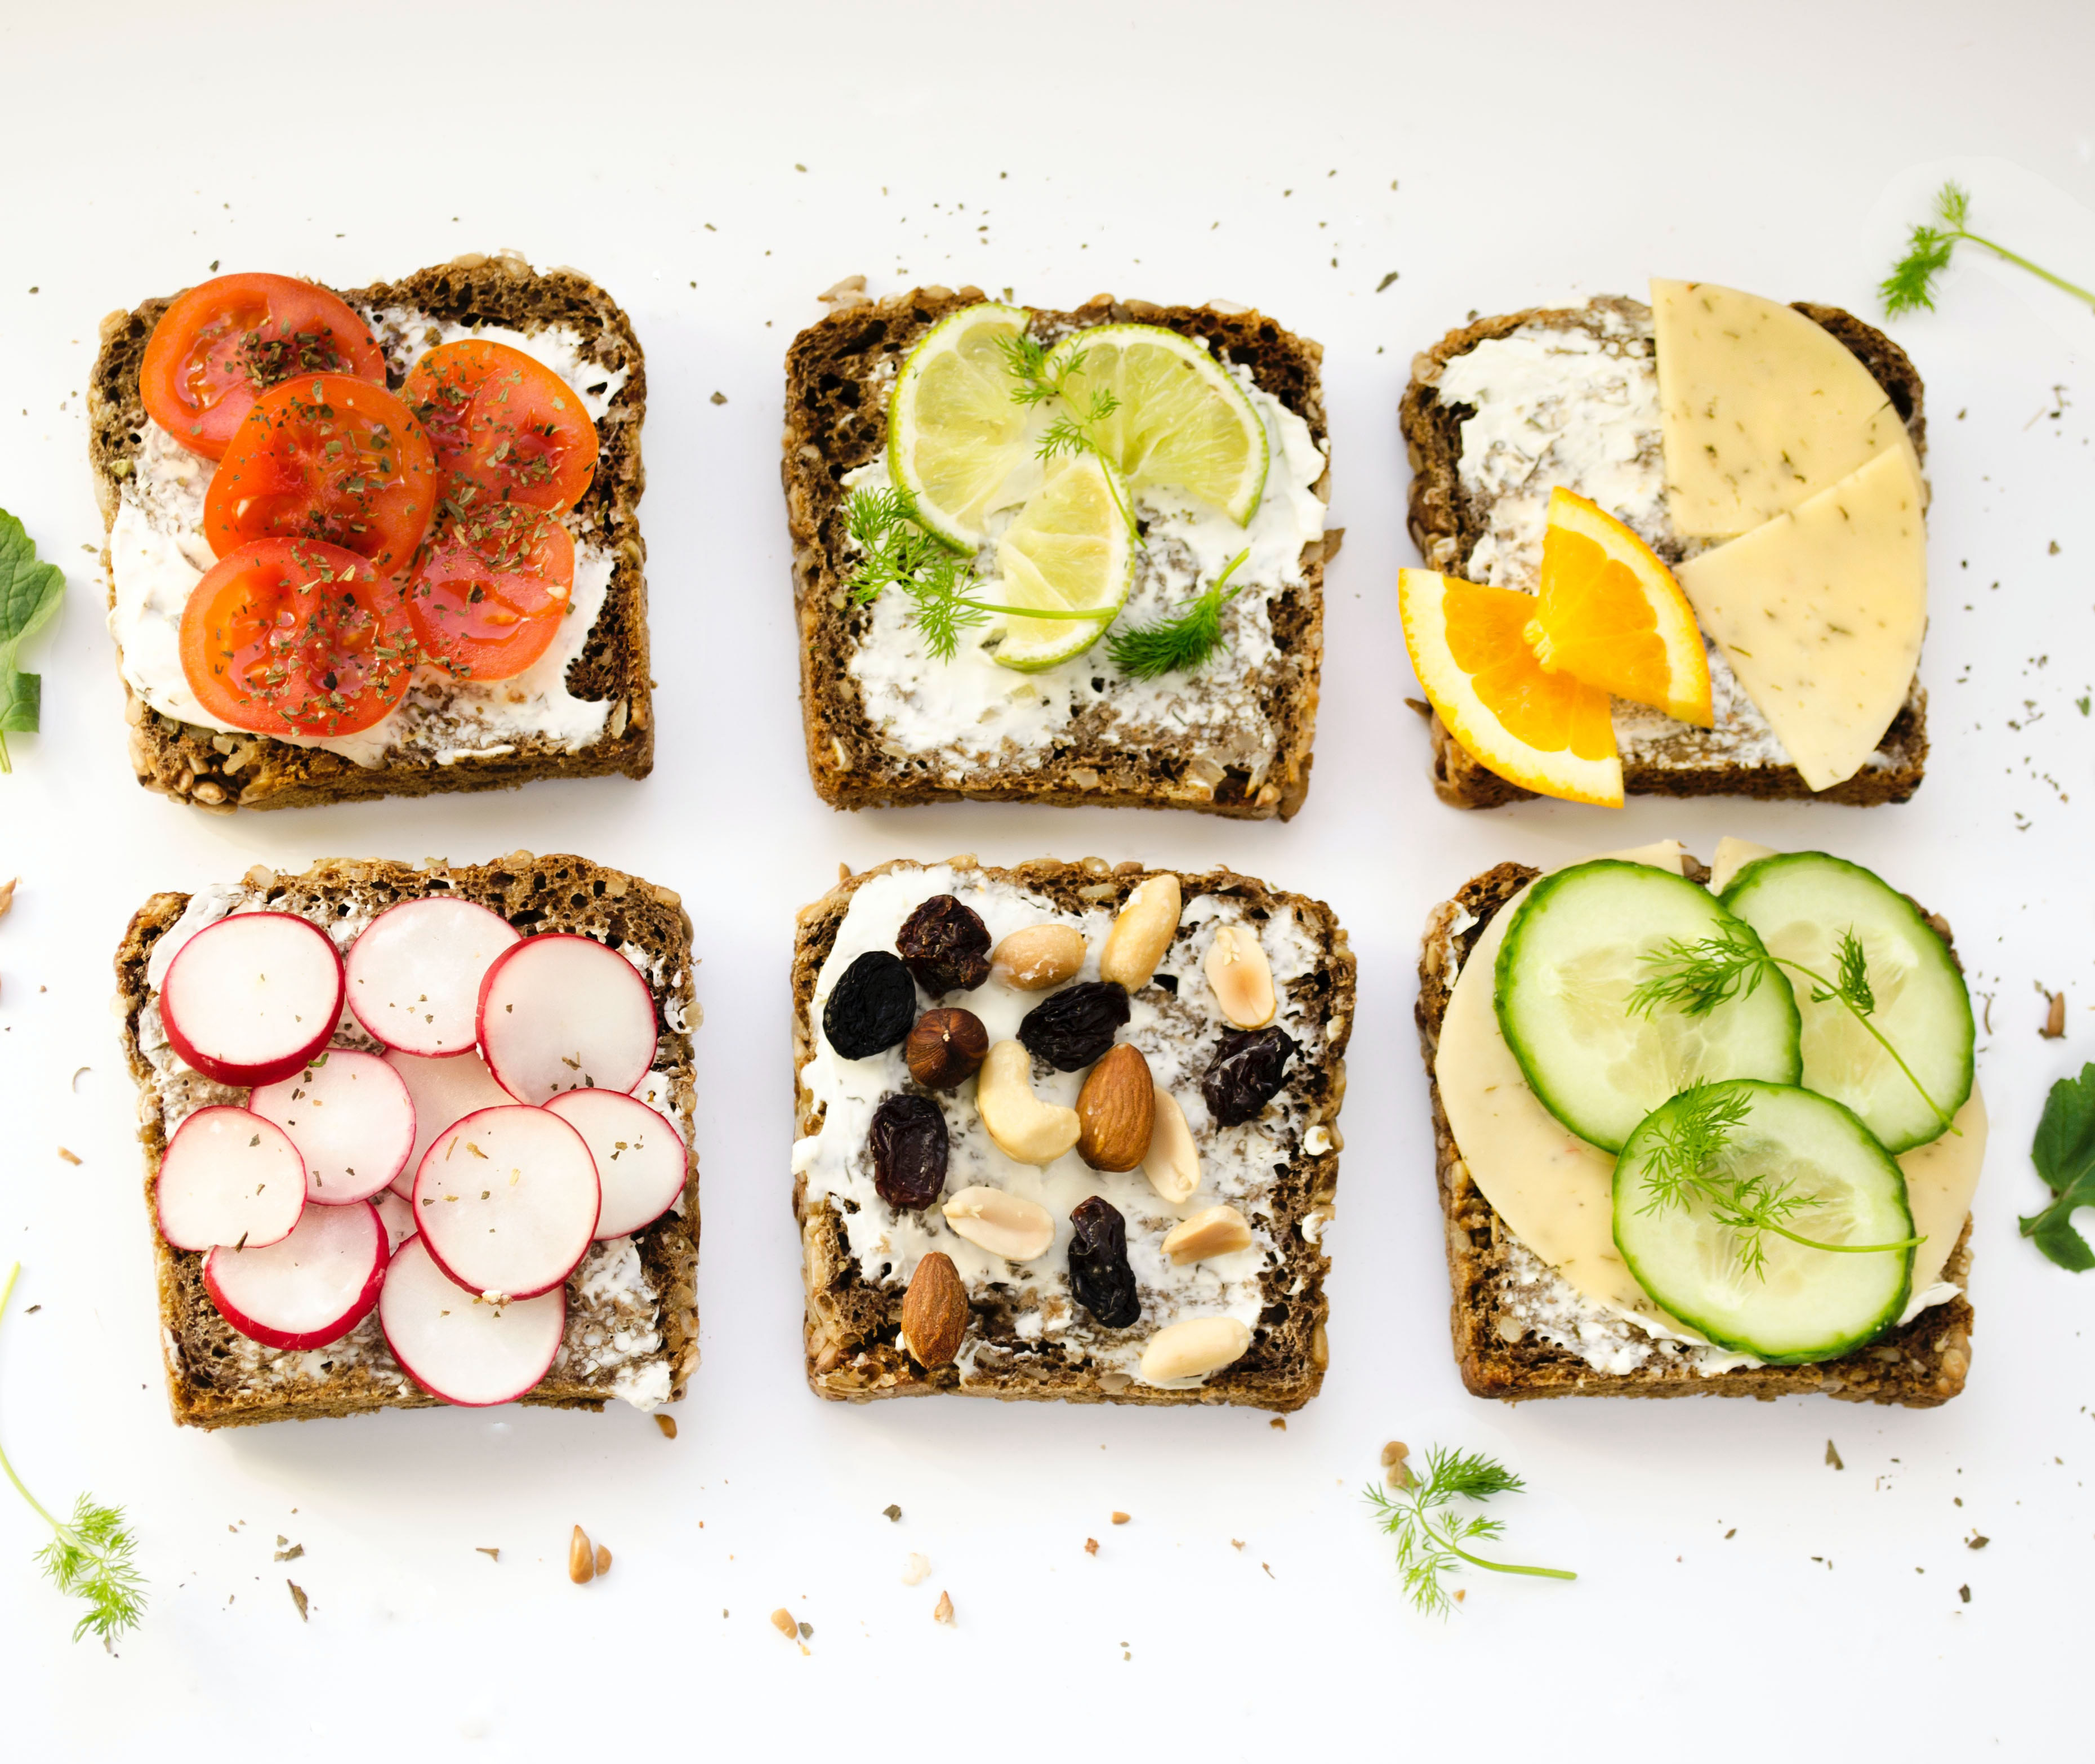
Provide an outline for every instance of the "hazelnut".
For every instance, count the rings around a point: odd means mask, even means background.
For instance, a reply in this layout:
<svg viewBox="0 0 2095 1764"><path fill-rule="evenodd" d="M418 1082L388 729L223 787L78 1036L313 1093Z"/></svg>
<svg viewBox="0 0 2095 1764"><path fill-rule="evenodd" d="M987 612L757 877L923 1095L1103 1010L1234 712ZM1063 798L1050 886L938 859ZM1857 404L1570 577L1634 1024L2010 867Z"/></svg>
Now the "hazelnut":
<svg viewBox="0 0 2095 1764"><path fill-rule="evenodd" d="M904 1056L912 1078L929 1090L953 1089L978 1072L988 1052L986 1026L972 1012L956 1008L934 1008L925 1013L905 1039Z"/></svg>

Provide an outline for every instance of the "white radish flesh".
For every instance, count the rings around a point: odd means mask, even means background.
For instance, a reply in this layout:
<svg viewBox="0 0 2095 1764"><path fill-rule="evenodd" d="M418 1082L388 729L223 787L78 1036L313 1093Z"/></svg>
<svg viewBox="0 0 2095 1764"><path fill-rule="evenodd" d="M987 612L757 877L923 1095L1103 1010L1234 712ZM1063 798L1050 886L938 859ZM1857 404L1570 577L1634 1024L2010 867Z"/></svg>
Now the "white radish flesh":
<svg viewBox="0 0 2095 1764"><path fill-rule="evenodd" d="M478 1406L510 1401L525 1394L545 1376L559 1350L565 1322L565 1293L559 1287L538 1297L496 1304L462 1291L442 1272L419 1236L405 1242L389 1265L377 1309L388 1347L408 1374L433 1395L453 1404Z"/></svg>
<svg viewBox="0 0 2095 1764"><path fill-rule="evenodd" d="M394 1051L383 1056L406 1084L416 1114L416 1135L406 1164L391 1182L392 1191L404 1199L410 1196L420 1163L438 1135L468 1115L485 1108L509 1106L516 1100L498 1084L476 1052L455 1058L429 1058Z"/></svg>
<svg viewBox="0 0 2095 1764"><path fill-rule="evenodd" d="M686 1169L685 1145L674 1125L657 1111L631 1096L603 1089L565 1092L545 1106L579 1131L590 1149L602 1187L603 1198L595 1235L599 1240L632 1234L660 1217L682 1193Z"/></svg>
<svg viewBox="0 0 2095 1764"><path fill-rule="evenodd" d="M428 1058L464 1055L474 1048L479 991L490 965L521 935L496 912L468 901L438 895L401 903L379 914L351 945L345 965L348 1005L364 1029L388 1047Z"/></svg>
<svg viewBox="0 0 2095 1764"><path fill-rule="evenodd" d="M373 1198L372 1204L377 1209L386 1231L389 1253L397 1252L402 1244L416 1234L412 1203L388 1187Z"/></svg>
<svg viewBox="0 0 2095 1764"><path fill-rule="evenodd" d="M443 1272L469 1292L504 1298L529 1297L558 1286L579 1262L592 1239L600 1207L600 1185L587 1145L574 1128L546 1109L513 1104L473 1113L442 1134L427 1152L417 1173L412 1198L418 1234Z"/></svg>
<svg viewBox="0 0 2095 1764"><path fill-rule="evenodd" d="M185 1119L167 1146L155 1182L155 1213L163 1238L176 1250L207 1250L220 1245L265 1246L285 1239L297 1225L307 1198L303 1161L290 1140L276 1124L242 1108L216 1106L202 1109Z"/></svg>
<svg viewBox="0 0 2095 1764"><path fill-rule="evenodd" d="M563 1092L583 1087L630 1092L646 1076L654 1057L656 1038L655 1005L647 982L624 956L588 939L568 934L546 934L526 939L495 960L481 987L478 1023L479 1049L498 1082L519 1101L541 1104Z"/></svg>
<svg viewBox="0 0 2095 1764"><path fill-rule="evenodd" d="M377 1055L338 1048L324 1053L298 1074L254 1090L248 1107L281 1127L304 1159L307 1200L324 1204L343 1204L369 1198L406 1170L417 1137L416 1108L400 1074Z"/></svg>
<svg viewBox="0 0 2095 1764"><path fill-rule="evenodd" d="M267 1084L294 1074L329 1044L342 1011L344 984L341 960L327 934L304 919L281 912L237 913L206 927L186 942L168 969L159 1003L163 1022L173 1051L190 1067L218 1082L235 1086Z"/></svg>
<svg viewBox="0 0 2095 1764"><path fill-rule="evenodd" d="M368 1314L378 1300L390 1253L385 1227L374 1207L361 1202L351 1205L307 1206L290 1235L267 1247L215 1248L204 1259L203 1274L207 1290L217 1309L236 1329L268 1346L285 1350L324 1347L346 1335Z"/></svg>

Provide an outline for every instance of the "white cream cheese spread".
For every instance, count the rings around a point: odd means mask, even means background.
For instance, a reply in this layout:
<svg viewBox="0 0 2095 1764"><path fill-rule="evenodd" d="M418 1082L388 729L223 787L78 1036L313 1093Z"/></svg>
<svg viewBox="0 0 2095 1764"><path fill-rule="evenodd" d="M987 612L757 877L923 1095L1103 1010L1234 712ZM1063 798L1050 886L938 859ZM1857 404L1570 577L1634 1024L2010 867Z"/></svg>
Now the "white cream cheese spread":
<svg viewBox="0 0 2095 1764"><path fill-rule="evenodd" d="M1217 781L1230 767L1247 768L1254 791L1271 765L1279 738L1261 706L1261 690L1278 656L1270 607L1274 595L1303 582L1302 549L1325 534L1326 505L1316 491L1327 463L1304 420L1258 385L1248 368L1229 367L1266 427L1270 465L1261 503L1247 527L1183 493L1145 488L1136 497L1145 540L1117 629L1171 616L1247 549L1250 554L1230 580L1239 591L1222 614L1226 647L1196 672L1139 682L1120 673L1102 641L1076 659L1043 673L1023 673L998 665L992 656L1000 625L962 633L959 653L949 664L930 656L909 620L908 596L888 592L873 604L869 623L847 665L862 692L866 716L895 755L944 755L947 782L964 782L976 761L1034 751L1068 736L1074 721L1091 712L1112 740L1135 747L1166 733L1174 743L1198 740ZM1039 481L1038 468L1013 472L991 518L981 557L981 597L996 601L995 542ZM887 488L890 482L884 456L845 476L846 489Z"/></svg>
<svg viewBox="0 0 2095 1764"><path fill-rule="evenodd" d="M241 734L202 708L187 683L179 653L180 621L193 588L216 560L203 529L204 499L216 468L148 418L119 492L119 509L108 539L113 589L108 621L125 681L141 701L163 715L208 729ZM402 704L369 730L340 737L279 737L292 745L333 751L367 768L380 765L389 751L403 751L442 764L508 753L524 738L574 751L599 739L613 713L612 703L577 699L566 688L566 673L586 647L603 605L615 566L611 551L578 538L570 604L551 648L521 674L508 680L464 683L434 668L419 669ZM602 421L628 373L606 369L581 355L580 335L560 325L527 334L503 327L446 324L407 308L386 308L364 314L393 370L404 373L429 347L470 337L500 342L523 351L561 377L578 394L593 421Z"/></svg>
<svg viewBox="0 0 2095 1764"><path fill-rule="evenodd" d="M1261 1276L1280 1265L1274 1176L1314 1134L1294 1078L1324 1058L1329 1039L1345 1026L1319 1021L1290 997L1289 982L1316 969L1318 942L1284 905L1260 922L1234 899L1202 894L1184 903L1182 931L1158 971L1177 980L1177 994L1152 985L1131 997L1131 1019L1117 1037L1142 1050L1155 1082L1179 1101L1201 1158L1199 1189L1178 1206L1161 1200L1139 1168L1122 1174L1093 1170L1073 1149L1043 1169L1014 1162L992 1143L976 1111L973 1079L942 1100L951 1139L947 1192L982 1183L1042 1204L1056 1222L1054 1245L1031 1262L1012 1264L955 1235L936 1207L898 1212L878 1196L866 1139L875 1108L911 1082L900 1046L856 1061L843 1059L821 1034L799 1078L823 1114L821 1130L796 1141L792 1160L810 1210L825 1200L840 1213L849 1249L869 1285L905 1287L922 1256L934 1249L950 1256L971 1297L1000 1296L1008 1306L1020 1340L1050 1343L1095 1371L1139 1376L1141 1348L1156 1331L1185 1317L1228 1315L1257 1333L1265 1300ZM1026 926L1054 921L1078 929L1088 947L1080 979L1095 980L1112 909L1065 912L1040 895L961 866L897 867L856 890L815 986L810 1017L818 1026L830 991L857 956L892 947L904 919L927 898L950 892L982 917L993 942ZM1246 925L1258 934L1282 1002L1275 1022L1300 1044L1281 1091L1257 1120L1226 1128L1213 1122L1199 1086L1223 1021L1202 969L1218 926ZM1072 1208L1097 1194L1122 1213L1142 1308L1139 1322L1125 1331L1102 1328L1072 1300L1067 1270ZM1162 1236L1186 1217L1226 1202L1246 1216L1254 1239L1250 1248L1182 1267L1162 1253ZM979 1017L992 1044L1014 1038L1021 1017L1048 995L1008 987L995 978L944 1000ZM1056 1072L1035 1060L1033 1087L1043 1101L1074 1106L1084 1074ZM971 1331L958 1361L963 1389L973 1381L982 1338Z"/></svg>

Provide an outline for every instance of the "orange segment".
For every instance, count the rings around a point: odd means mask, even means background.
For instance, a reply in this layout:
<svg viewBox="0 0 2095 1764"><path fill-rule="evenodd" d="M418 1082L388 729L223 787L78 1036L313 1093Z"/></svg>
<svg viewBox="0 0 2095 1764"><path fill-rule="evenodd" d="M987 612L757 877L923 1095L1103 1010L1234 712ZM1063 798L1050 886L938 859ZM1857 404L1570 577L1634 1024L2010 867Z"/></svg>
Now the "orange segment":
<svg viewBox="0 0 2095 1764"><path fill-rule="evenodd" d="M1540 665L1524 634L1535 612L1535 598L1515 590L1469 584L1429 570L1400 571L1400 609L1412 664L1430 700L1454 737L1479 762L1509 782L1543 795L1618 808L1623 802L1622 773L1606 691Z"/></svg>
<svg viewBox="0 0 2095 1764"><path fill-rule="evenodd" d="M1540 594L1526 637L1542 666L1705 728L1714 722L1707 656L1691 606L1669 569L1633 531L1585 499L1558 486L1552 491L1544 539Z"/></svg>

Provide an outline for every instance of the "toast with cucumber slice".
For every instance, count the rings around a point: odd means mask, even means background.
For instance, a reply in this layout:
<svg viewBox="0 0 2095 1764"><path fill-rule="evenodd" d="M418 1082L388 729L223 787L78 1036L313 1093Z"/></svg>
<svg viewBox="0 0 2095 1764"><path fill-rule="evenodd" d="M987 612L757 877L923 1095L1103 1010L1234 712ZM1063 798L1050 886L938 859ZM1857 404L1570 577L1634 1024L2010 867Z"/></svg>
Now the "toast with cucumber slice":
<svg viewBox="0 0 2095 1764"><path fill-rule="evenodd" d="M1974 1082L1971 1008L1946 925L1869 870L1819 852L1779 853L1726 839L1707 867L1670 843L1553 871L1508 862L1471 879L1430 915L1422 949L1417 1018L1432 1094L1438 1188L1447 1224L1453 1345L1466 1387L1506 1401L1556 1396L1828 1395L1849 1400L1934 1407L1962 1391L1970 1362L1969 1207L1984 1154L1987 1119Z"/></svg>

